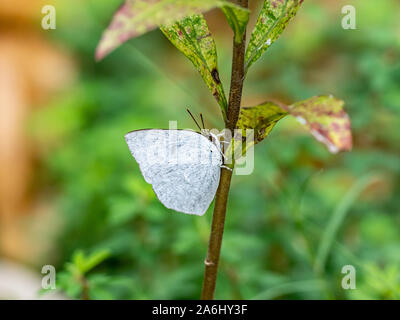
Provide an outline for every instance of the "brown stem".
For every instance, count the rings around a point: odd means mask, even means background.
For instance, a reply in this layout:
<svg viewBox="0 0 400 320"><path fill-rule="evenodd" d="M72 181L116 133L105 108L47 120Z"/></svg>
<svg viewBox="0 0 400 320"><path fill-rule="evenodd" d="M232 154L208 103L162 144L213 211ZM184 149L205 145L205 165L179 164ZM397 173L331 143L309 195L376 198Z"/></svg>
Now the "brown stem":
<svg viewBox="0 0 400 320"><path fill-rule="evenodd" d="M84 275L81 275L80 280L81 280L82 290L82 300L90 300L89 291L89 287L88 282Z"/></svg>
<svg viewBox="0 0 400 320"><path fill-rule="evenodd" d="M209 300L213 299L215 290L221 246L224 229L227 203L232 175L231 171L221 167L221 175L219 185L216 196L207 256L205 263L205 270L204 279L201 297L202 300ZM232 131L235 129L238 120L240 109L243 85L245 75L244 70L245 45L246 41L246 34L244 34L241 43L236 43L233 39L233 51L231 81L227 118L225 126ZM236 4L246 8L248 7L248 0L235 0Z"/></svg>
<svg viewBox="0 0 400 320"><path fill-rule="evenodd" d="M239 118L241 99L242 95L243 85L245 74L244 69L245 51L246 33L244 33L241 43L236 43L234 39L233 42L232 71L231 74L231 82L228 107L226 127L232 131L236 128L236 124ZM248 8L248 0L237 0L238 4L242 5L244 7Z"/></svg>

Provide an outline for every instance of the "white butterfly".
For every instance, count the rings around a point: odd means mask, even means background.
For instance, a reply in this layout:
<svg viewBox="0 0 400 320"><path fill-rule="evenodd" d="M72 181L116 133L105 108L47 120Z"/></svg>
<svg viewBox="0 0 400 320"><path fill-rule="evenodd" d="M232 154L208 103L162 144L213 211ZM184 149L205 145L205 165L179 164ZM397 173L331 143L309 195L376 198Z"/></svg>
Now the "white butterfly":
<svg viewBox="0 0 400 320"><path fill-rule="evenodd" d="M213 134L201 134L197 132L185 130L148 129L133 131L125 135L125 139L132 154L138 163L146 182L152 185L154 191L158 198L167 208L188 214L203 215L207 210L215 195L220 179L220 169L223 163L223 157L218 138L213 141L207 137Z"/></svg>

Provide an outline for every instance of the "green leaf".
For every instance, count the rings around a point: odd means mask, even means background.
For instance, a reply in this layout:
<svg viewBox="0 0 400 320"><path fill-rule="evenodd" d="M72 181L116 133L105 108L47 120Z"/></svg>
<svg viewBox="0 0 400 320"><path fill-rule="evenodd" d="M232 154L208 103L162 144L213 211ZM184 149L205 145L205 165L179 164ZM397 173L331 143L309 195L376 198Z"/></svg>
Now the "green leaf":
<svg viewBox="0 0 400 320"><path fill-rule="evenodd" d="M75 252L73 258L72 257L73 264L69 264L68 270L69 269L70 271L77 270L73 272L75 274L78 269L79 270L79 274L83 275L98 265L110 256L110 251L106 249L104 249L95 252L88 256L87 256L82 252L84 251L79 250Z"/></svg>
<svg viewBox="0 0 400 320"><path fill-rule="evenodd" d="M342 199L338 204L332 214L329 220L324 232L318 248L314 267L317 273L323 272L325 267L326 261L329 255L330 250L334 242L337 233L340 227L343 223L351 207L363 191L376 180L377 180L377 176L373 174L369 174L361 178L357 181L354 184L346 193Z"/></svg>
<svg viewBox="0 0 400 320"><path fill-rule="evenodd" d="M247 25L248 23L250 12L248 9L232 6L225 6L221 8L223 9L222 10L225 15L228 22L228 23L234 32L235 37L235 41L236 43L240 43L246 30Z"/></svg>
<svg viewBox="0 0 400 320"><path fill-rule="evenodd" d="M242 107L240 113L236 128L243 129L242 135L239 136L240 139L235 139L232 149L236 151L240 145L241 153L243 156L251 147L265 139L278 121L287 115L287 111L284 110L285 106L269 101L259 105L251 107ZM247 132L248 128L254 130L254 136L252 141L247 141Z"/></svg>
<svg viewBox="0 0 400 320"><path fill-rule="evenodd" d="M99 44L96 51L96 59L100 60L123 43L130 39L141 35L157 27L164 25L168 25L185 17L190 15L203 13L217 7L221 7L226 6L232 8L241 8L225 0L132 0L126 0L125 2L115 14L110 25L105 31Z"/></svg>
<svg viewBox="0 0 400 320"><path fill-rule="evenodd" d="M85 272L87 272L91 270L101 263L109 257L111 253L110 250L106 249L102 249L93 253L89 256L86 258L85 265Z"/></svg>
<svg viewBox="0 0 400 320"><path fill-rule="evenodd" d="M221 107L224 116L225 118L227 107L227 102L223 87L219 77L217 62L217 57L216 46L210 32L206 21L202 14L196 14L185 18L168 26L162 26L161 29L164 34L194 65L199 72L213 95Z"/></svg>
<svg viewBox="0 0 400 320"><path fill-rule="evenodd" d="M253 63L258 60L261 56L279 37L290 21L296 14L300 6L303 2L303 0L265 0L254 29L252 33L246 53L246 66L245 68L246 72Z"/></svg>
<svg viewBox="0 0 400 320"><path fill-rule="evenodd" d="M352 146L352 140L350 120L343 108L344 102L331 96L317 96L306 100L298 102L290 106L269 102L253 107L242 108L237 125L239 129L254 129L255 144L266 138L276 123L278 121L289 114L295 117L299 122L305 126L316 139L326 145L330 152L334 153L351 150Z"/></svg>
<svg viewBox="0 0 400 320"><path fill-rule="evenodd" d="M258 143L265 139L271 131L277 122L288 114L284 106L281 106L276 103L268 101L264 103L257 106L251 107L242 107L237 125L238 129L254 129L254 144Z"/></svg>

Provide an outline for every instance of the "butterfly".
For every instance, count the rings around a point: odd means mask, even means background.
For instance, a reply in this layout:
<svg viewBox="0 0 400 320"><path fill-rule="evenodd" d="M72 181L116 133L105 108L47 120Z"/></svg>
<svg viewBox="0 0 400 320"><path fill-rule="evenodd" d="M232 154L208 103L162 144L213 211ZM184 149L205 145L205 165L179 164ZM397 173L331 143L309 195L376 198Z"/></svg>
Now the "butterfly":
<svg viewBox="0 0 400 320"><path fill-rule="evenodd" d="M156 195L164 206L175 211L202 216L206 212L214 197L219 184L221 167L223 167L223 154L221 150L218 137L212 134L208 130L202 129L200 133L195 131L187 130L148 129L132 131L124 136L131 153L139 165L140 170L146 182L151 184Z"/></svg>

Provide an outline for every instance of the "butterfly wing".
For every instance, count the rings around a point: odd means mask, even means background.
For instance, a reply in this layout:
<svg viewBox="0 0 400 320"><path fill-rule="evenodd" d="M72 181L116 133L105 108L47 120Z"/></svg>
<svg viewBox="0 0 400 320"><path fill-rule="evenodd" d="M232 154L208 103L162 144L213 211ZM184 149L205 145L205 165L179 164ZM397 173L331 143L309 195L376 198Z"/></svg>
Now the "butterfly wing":
<svg viewBox="0 0 400 320"><path fill-rule="evenodd" d="M167 208L188 214L203 215L207 210L215 195L220 180L220 167L222 163L222 155L214 144L205 137L197 132L186 130L168 130L153 129L133 131L127 134L125 138L133 157L135 158L146 181L151 184L158 198Z"/></svg>

